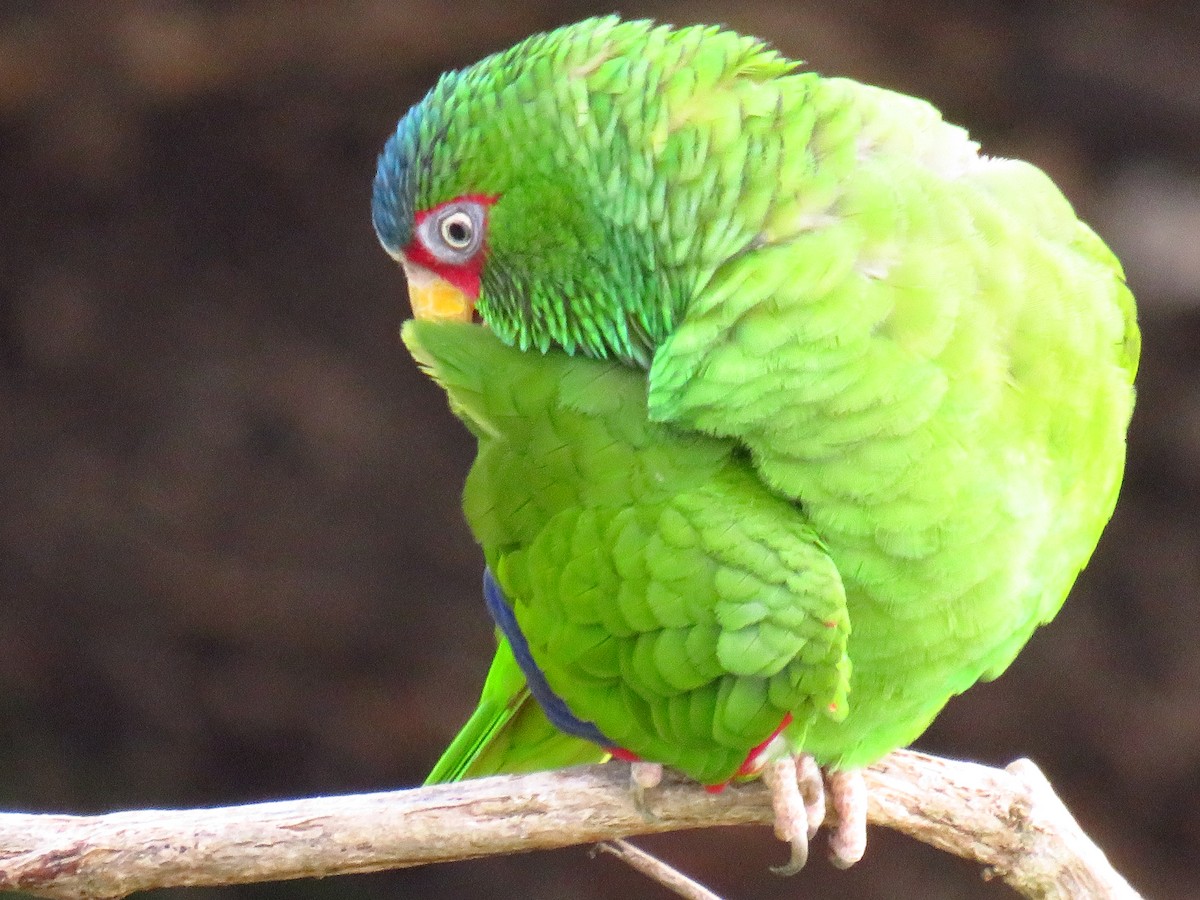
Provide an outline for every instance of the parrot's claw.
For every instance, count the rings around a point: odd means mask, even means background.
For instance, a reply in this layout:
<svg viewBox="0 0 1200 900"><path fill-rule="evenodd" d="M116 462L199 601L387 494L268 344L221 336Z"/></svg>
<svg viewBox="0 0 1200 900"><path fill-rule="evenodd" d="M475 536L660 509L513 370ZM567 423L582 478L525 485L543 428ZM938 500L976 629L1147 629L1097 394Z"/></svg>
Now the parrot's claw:
<svg viewBox="0 0 1200 900"><path fill-rule="evenodd" d="M867 789L860 770L831 772L828 776L828 788L838 822L829 838L831 863L841 869L846 869L863 858L866 846L867 804Z"/></svg>
<svg viewBox="0 0 1200 900"><path fill-rule="evenodd" d="M827 800L831 804L838 820L829 839L831 863L840 868L847 868L860 860L865 853L867 798L865 783L860 771L832 772L824 776L812 756L800 755L773 760L763 769L762 776L771 793L774 811L776 836L791 845L791 857L785 865L771 868L776 874L788 876L797 873L807 863L810 842L825 819Z"/></svg>
<svg viewBox="0 0 1200 900"><path fill-rule="evenodd" d="M630 763L630 786L635 805L642 814L649 819L655 818L648 808L645 801L645 792L658 786L663 778L664 770L662 764L637 760Z"/></svg>
<svg viewBox="0 0 1200 900"><path fill-rule="evenodd" d="M789 756L769 762L762 771L762 778L771 791L774 814L774 827L776 836L791 845L791 855L788 863L771 868L775 873L784 876L796 874L804 867L808 859L810 832L810 816L800 785L800 769L797 760Z"/></svg>

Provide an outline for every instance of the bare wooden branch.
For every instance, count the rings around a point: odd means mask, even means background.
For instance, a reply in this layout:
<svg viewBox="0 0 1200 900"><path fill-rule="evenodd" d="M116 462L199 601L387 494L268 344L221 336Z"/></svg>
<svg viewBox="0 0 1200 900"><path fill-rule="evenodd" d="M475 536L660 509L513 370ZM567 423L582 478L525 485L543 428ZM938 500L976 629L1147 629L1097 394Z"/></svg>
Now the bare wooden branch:
<svg viewBox="0 0 1200 900"><path fill-rule="evenodd" d="M633 835L718 825L770 824L772 812L767 790L759 781L735 786L715 795L671 775L645 796L651 817L638 810L631 797L628 766L612 763L531 775L502 777L395 792L275 802L215 809L130 811L94 816L0 813L0 889L18 889L46 898L119 898L139 890L170 886L219 885L365 872L616 839ZM1060 900L1071 898L1138 898L1086 836L1034 766L1023 760L1003 771L900 750L866 771L872 824L894 828L944 850L983 864L986 877L999 877L1027 897Z"/></svg>
<svg viewBox="0 0 1200 900"><path fill-rule="evenodd" d="M722 900L719 896L645 851L624 840L604 841L596 846L597 851L613 855L637 871L652 879L686 900Z"/></svg>

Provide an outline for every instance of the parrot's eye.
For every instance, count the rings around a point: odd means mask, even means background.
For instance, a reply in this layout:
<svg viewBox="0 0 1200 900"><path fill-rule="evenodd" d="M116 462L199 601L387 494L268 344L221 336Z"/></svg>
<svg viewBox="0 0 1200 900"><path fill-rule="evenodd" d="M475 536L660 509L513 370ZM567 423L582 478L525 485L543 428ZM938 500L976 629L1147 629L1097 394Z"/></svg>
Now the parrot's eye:
<svg viewBox="0 0 1200 900"><path fill-rule="evenodd" d="M471 261L482 245L486 222L486 210L483 204L468 200L460 200L446 205L433 211L419 222L416 233L425 247L438 261L453 265L461 265Z"/></svg>
<svg viewBox="0 0 1200 900"><path fill-rule="evenodd" d="M458 211L441 220L439 230L442 238L449 247L458 250L463 250L471 245L473 237L473 225L469 215L462 211Z"/></svg>

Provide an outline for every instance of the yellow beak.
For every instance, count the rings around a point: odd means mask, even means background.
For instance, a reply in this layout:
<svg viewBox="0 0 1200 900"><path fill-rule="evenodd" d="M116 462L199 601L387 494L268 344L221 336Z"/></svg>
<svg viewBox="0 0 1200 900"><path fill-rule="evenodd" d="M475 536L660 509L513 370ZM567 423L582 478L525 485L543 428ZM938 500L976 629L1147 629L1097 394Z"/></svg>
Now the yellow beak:
<svg viewBox="0 0 1200 900"><path fill-rule="evenodd" d="M474 308L474 303L465 293L427 268L405 261L404 268L408 284L410 303L414 317L420 319L472 321Z"/></svg>

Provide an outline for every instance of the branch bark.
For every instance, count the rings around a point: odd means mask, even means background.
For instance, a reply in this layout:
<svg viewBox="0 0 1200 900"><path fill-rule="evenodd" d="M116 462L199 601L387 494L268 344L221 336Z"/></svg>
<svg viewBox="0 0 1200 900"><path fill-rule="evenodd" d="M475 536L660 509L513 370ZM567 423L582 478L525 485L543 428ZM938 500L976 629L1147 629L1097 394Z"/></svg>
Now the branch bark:
<svg viewBox="0 0 1200 900"><path fill-rule="evenodd" d="M530 775L499 777L395 792L274 802L214 809L129 811L94 816L0 813L0 890L21 890L45 898L121 898L135 891L171 886L223 885L376 871L499 854L597 842L640 834L719 825L770 824L772 812L767 790L759 781L736 785L717 795L671 775L645 797L652 817L634 807L625 764L611 763ZM1002 770L900 750L866 770L872 824L893 828L948 852L982 864L985 878L999 877L1026 897L1054 900L1138 897L1079 827L1036 767L1023 759Z"/></svg>

